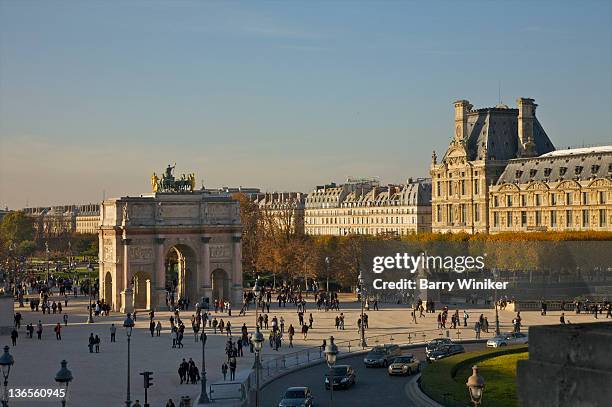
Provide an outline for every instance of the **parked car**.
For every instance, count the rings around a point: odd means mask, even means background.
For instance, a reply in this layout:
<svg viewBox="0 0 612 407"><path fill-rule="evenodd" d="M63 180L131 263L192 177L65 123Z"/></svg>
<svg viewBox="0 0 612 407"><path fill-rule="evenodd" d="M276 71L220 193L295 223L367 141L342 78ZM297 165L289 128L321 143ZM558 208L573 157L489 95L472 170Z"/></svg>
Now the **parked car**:
<svg viewBox="0 0 612 407"><path fill-rule="evenodd" d="M427 356L428 355L433 351L439 347L445 345L449 345L453 344L452 340L448 338L436 338L426 344L425 352Z"/></svg>
<svg viewBox="0 0 612 407"><path fill-rule="evenodd" d="M399 346L391 344L388 344L380 346L376 346L370 350L364 359L364 364L368 367L387 367L393 359L401 355L401 350Z"/></svg>
<svg viewBox="0 0 612 407"><path fill-rule="evenodd" d="M445 358L453 355L465 352L464 347L459 344L452 344L450 345L443 345L434 350L427 356L427 361L431 362Z"/></svg>
<svg viewBox="0 0 612 407"><path fill-rule="evenodd" d="M311 391L308 387L291 387L286 390L284 395L280 402L279 401L278 407L312 407L314 403Z"/></svg>
<svg viewBox="0 0 612 407"><path fill-rule="evenodd" d="M488 340L486 344L487 347L497 347L511 345L520 344L524 344L528 343L528 334L519 332L511 332L505 333L494 337Z"/></svg>
<svg viewBox="0 0 612 407"><path fill-rule="evenodd" d="M389 366L388 369L388 375L410 375L415 372L420 372L420 361L415 356L411 354L407 354L395 358Z"/></svg>
<svg viewBox="0 0 612 407"><path fill-rule="evenodd" d="M337 365L332 368L333 372L333 384L334 388L348 388L354 384L356 379L355 373L353 369L350 365ZM325 388L328 389L330 388L330 382L329 373L330 372L326 373L324 378Z"/></svg>

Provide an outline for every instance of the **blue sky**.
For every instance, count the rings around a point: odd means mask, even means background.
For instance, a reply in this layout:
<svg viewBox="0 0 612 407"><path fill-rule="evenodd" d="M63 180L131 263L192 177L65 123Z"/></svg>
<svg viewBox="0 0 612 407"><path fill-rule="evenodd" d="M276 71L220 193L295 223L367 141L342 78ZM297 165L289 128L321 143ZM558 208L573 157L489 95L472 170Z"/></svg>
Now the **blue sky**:
<svg viewBox="0 0 612 407"><path fill-rule="evenodd" d="M535 97L540 121L557 148L585 144L612 144L612 3L607 1L566 2L562 1L367 2L347 1L330 2L46 1L0 0L0 205L16 206L98 201L104 192L107 197L148 192L150 173L176 161L178 172L194 172L208 186L256 186L266 190L311 190L314 185L351 176L379 176L382 182L401 182L411 176L426 176L433 148L442 155L452 135L453 101L465 97L477 108L496 105L500 80L503 101L513 107L518 97Z"/></svg>

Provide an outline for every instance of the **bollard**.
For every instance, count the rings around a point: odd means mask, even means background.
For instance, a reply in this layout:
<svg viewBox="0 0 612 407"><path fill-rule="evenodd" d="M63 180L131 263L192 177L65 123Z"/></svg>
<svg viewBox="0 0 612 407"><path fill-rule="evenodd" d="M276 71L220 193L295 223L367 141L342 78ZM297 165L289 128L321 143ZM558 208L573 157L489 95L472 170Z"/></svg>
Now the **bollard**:
<svg viewBox="0 0 612 407"><path fill-rule="evenodd" d="M446 330L446 337L449 338L450 338L450 335L449 330Z"/></svg>

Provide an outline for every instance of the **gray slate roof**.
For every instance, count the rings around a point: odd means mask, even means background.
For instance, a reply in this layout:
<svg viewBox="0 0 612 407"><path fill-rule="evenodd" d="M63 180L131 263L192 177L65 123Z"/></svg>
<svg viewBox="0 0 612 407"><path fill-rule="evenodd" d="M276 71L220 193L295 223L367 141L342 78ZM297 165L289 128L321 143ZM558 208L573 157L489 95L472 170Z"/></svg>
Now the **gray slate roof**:
<svg viewBox="0 0 612 407"><path fill-rule="evenodd" d="M517 157L519 140L518 131L518 109L513 109L502 107L476 109L468 113L468 128L467 147L469 160L485 159L504 160L512 159ZM534 124L534 138L537 156L555 150L553 145L536 117Z"/></svg>
<svg viewBox="0 0 612 407"><path fill-rule="evenodd" d="M511 160L498 180L497 185L508 183L518 183L523 184L535 181L550 181L571 180L584 181L597 178L603 178L612 179L612 145L604 148L564 150L544 155L539 157L518 159Z"/></svg>

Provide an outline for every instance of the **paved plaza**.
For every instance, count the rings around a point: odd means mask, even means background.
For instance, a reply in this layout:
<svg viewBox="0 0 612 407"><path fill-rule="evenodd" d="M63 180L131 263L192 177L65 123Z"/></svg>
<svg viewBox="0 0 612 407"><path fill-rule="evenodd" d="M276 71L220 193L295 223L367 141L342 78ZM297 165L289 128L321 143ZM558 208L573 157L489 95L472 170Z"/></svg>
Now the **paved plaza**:
<svg viewBox="0 0 612 407"><path fill-rule="evenodd" d="M87 297L81 296L75 298L71 296L64 312L70 316L68 326L62 330L62 341L56 340L52 327L63 319L61 314L44 315L40 312L33 312L27 307L15 309L24 315L17 344L9 350L16 360L9 378L9 388L57 388L54 377L60 366L60 361L65 358L75 378L70 387L69 405L82 406L118 406L126 399L127 345L125 330L121 327L125 315L113 313L108 317L97 317L94 324L87 325ZM169 323L170 311L156 311L155 320L161 321L163 328L161 337L151 337L148 329L149 321L145 311L138 315L132 339L131 399L144 401L143 379L138 373L145 370L154 371L154 385L149 392L150 406L164 406L169 397L177 404L181 396L197 397L201 385L179 384L178 365L182 358L193 358L199 369L201 365L201 343L195 342L189 321L193 311L188 309L180 314L186 326L183 349L173 349ZM308 298L305 320L312 311L314 323L306 341L301 338L295 306L290 304L280 310L277 303L271 303L269 317L284 317L286 330L291 323L296 328L295 347L290 349L285 342L279 352L275 351L265 342L263 360L269 360L277 356L320 345L323 339L332 335L339 341L353 340L356 346L358 341L357 323L360 313L360 308L353 295L340 295L341 309L346 319L344 331L336 331L334 321L338 311L317 310L312 298ZM414 338L416 331L426 331L426 336L417 333L417 340L428 339L444 334L437 329L436 314L427 314L414 325L407 306L380 304L380 311L368 310L369 320L368 336L394 334L394 340L406 342L408 333ZM227 338L226 334L214 333L207 327L208 340L206 348L207 379L209 383L222 381L221 364L226 358L224 351ZM244 321L253 332L255 314L252 306L246 316L238 316L238 310L233 310L233 316L229 317L224 312L212 315L231 322L235 340ZM483 338L494 335L494 310L467 309L470 314L470 327L461 329L461 338L474 338L473 323L482 312L490 323L489 334L483 333ZM538 312L521 312L524 326L543 324L558 324L560 312L550 312L544 317ZM245 377L253 363L253 356L246 347L244 357L238 357L237 377ZM10 406L34 406L59 405L59 400L27 400L11 399ZM28 338L25 329L27 322L36 325L39 319L45 325L42 340ZM90 332L101 337L100 354L89 353L87 344ZM570 323L597 321L590 315L565 312ZM501 326L508 330L515 313L508 311L500 311ZM112 322L117 326L117 341L111 344L109 329ZM10 337L3 336L3 345L10 345ZM56 295L50 300L60 300ZM264 329L266 339L269 331ZM459 308L461 316L464 308ZM455 330L450 333L455 338Z"/></svg>

